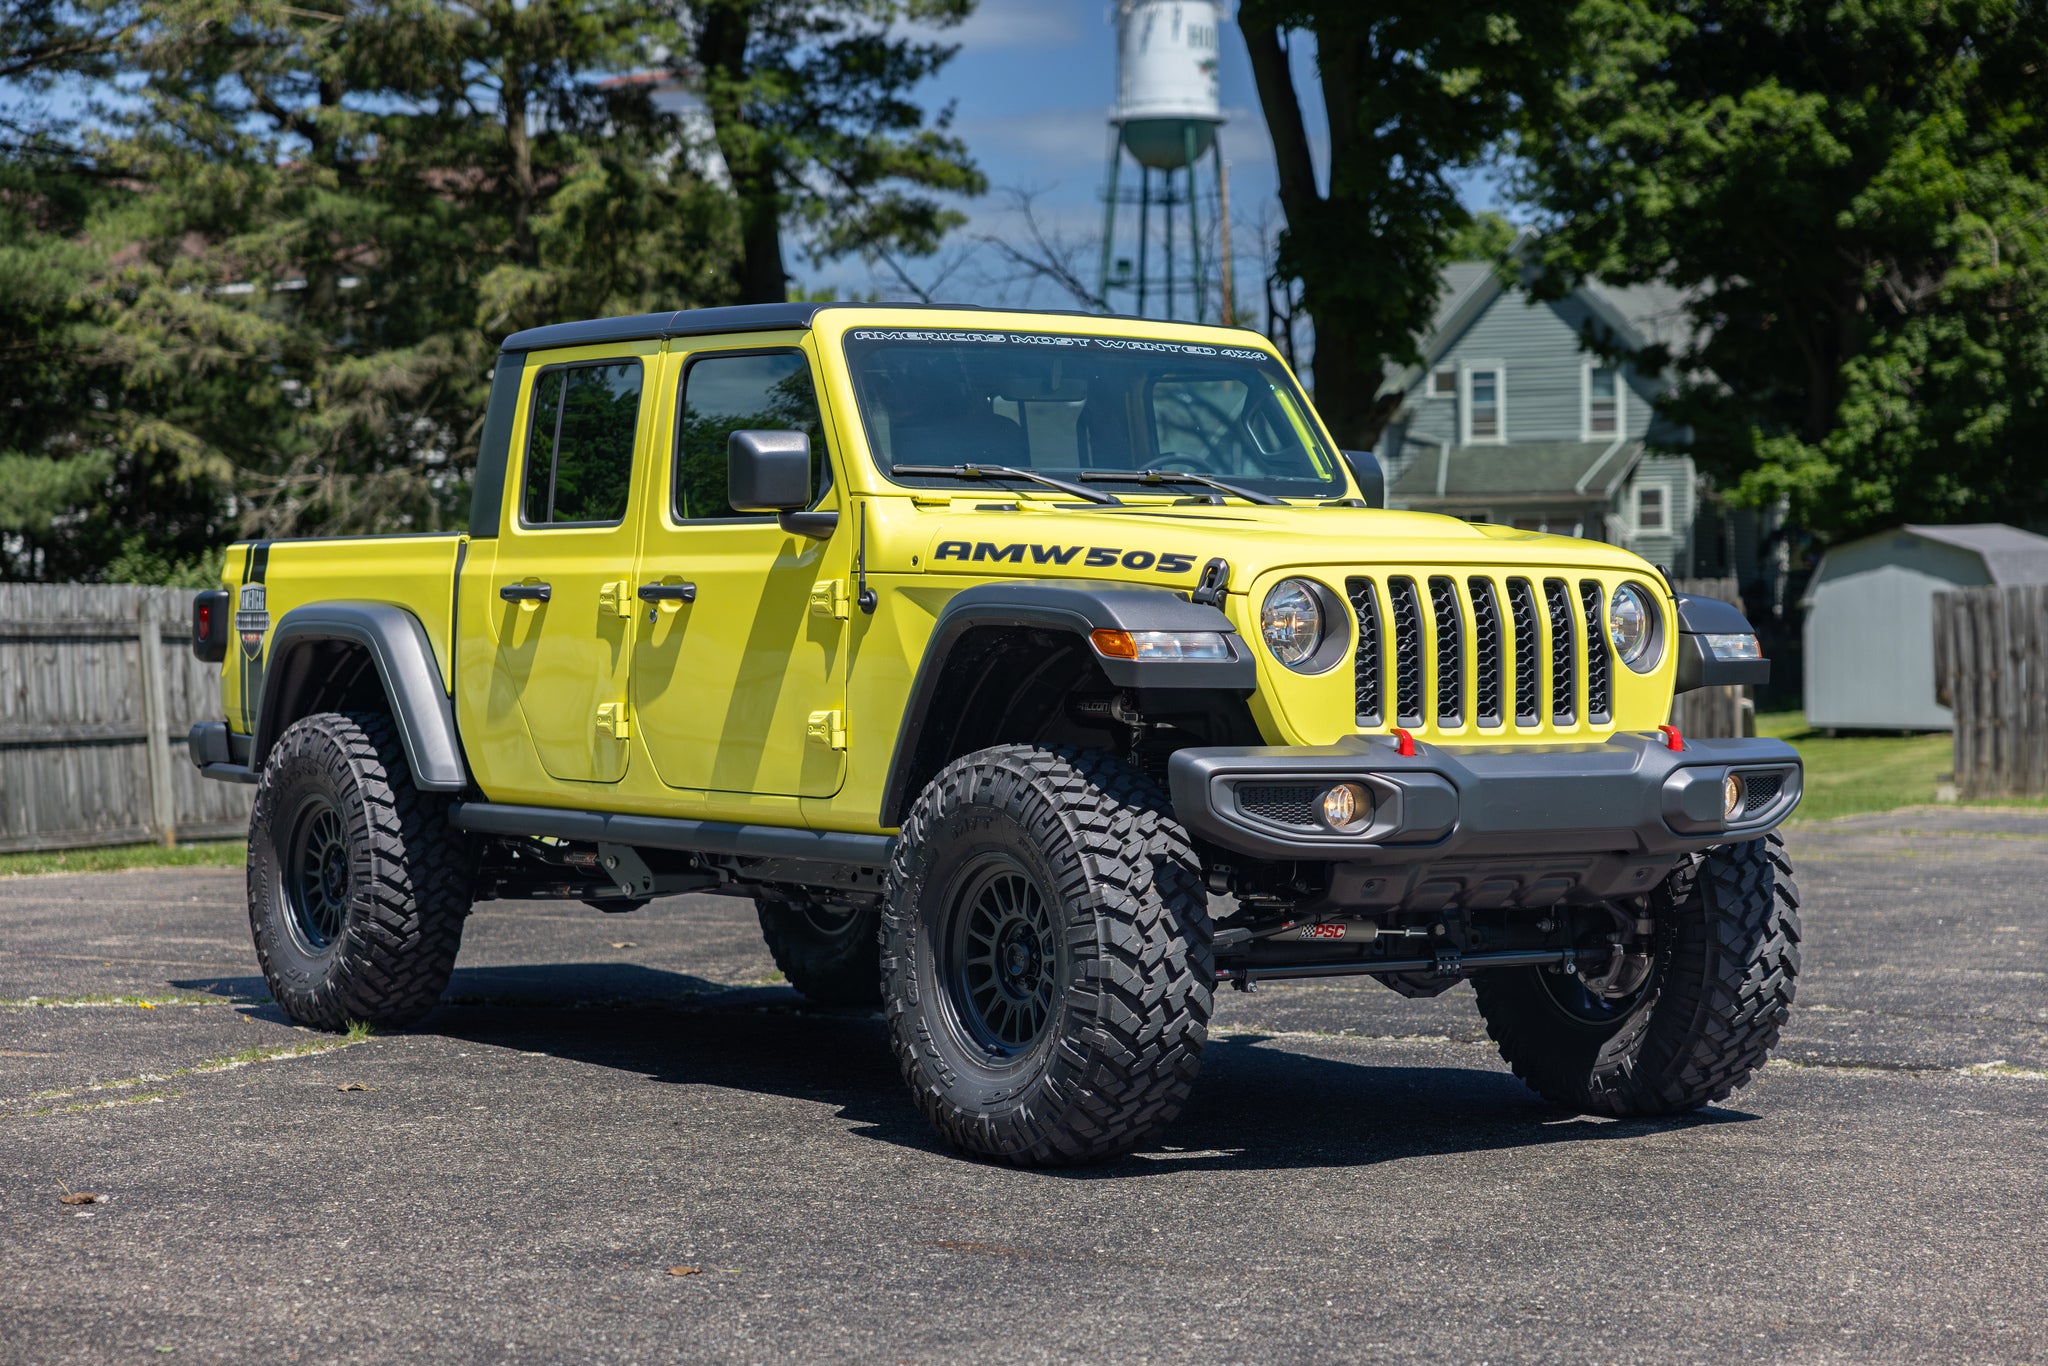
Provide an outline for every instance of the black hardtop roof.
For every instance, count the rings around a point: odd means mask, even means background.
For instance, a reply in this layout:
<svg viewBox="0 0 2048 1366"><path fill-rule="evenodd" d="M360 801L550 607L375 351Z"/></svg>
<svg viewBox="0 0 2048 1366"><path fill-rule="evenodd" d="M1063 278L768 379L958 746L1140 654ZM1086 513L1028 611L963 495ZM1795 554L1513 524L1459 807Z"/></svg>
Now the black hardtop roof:
<svg viewBox="0 0 2048 1366"><path fill-rule="evenodd" d="M809 328L818 312L832 307L864 307L911 311L969 311L1081 318L1097 321L1107 318L1153 324L1162 320L1061 310L997 307L961 304L877 304L844 301L835 303L816 302L752 304L634 315L555 324L520 331L505 339L500 351L508 353L620 342L757 331Z"/></svg>

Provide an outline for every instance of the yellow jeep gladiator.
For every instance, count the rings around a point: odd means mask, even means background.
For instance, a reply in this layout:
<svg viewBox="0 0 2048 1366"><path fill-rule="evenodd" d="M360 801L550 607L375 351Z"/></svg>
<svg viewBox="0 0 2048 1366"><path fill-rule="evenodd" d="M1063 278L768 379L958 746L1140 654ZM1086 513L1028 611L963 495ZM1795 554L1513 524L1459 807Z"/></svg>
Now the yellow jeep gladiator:
<svg viewBox="0 0 2048 1366"><path fill-rule="evenodd" d="M544 326L506 339L493 374L466 533L241 543L194 609L195 650L223 664L223 719L195 727L189 750L207 776L256 785L246 880L256 950L277 1002L310 1026L416 1022L445 990L471 906L489 898L564 898L619 912L682 891L750 896L775 959L794 988L822 1004L880 1007L915 1104L960 1149L1026 1164L1096 1161L1152 1138L1190 1094L1218 984L1362 974L1416 997L1468 980L1505 1060L1544 1098L1601 1115L1673 1114L1722 1098L1764 1062L1789 1008L1799 958L1796 894L1776 830L1801 795L1800 759L1775 740L1686 738L1665 724L1675 691L1765 679L1755 633L1732 606L1675 594L1656 567L1612 546L1387 509L1374 457L1340 451L1269 342L1247 331L1081 315L803 303L699 310Z"/></svg>

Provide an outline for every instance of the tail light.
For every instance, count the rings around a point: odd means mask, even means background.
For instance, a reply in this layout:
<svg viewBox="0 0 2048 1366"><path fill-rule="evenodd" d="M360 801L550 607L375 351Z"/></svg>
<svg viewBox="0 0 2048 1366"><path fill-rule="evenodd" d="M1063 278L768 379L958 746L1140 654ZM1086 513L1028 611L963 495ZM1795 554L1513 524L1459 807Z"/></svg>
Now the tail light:
<svg viewBox="0 0 2048 1366"><path fill-rule="evenodd" d="M230 594L224 590L210 590L196 594L193 605L192 626L192 645L195 656L203 662L219 663L225 660L231 627Z"/></svg>

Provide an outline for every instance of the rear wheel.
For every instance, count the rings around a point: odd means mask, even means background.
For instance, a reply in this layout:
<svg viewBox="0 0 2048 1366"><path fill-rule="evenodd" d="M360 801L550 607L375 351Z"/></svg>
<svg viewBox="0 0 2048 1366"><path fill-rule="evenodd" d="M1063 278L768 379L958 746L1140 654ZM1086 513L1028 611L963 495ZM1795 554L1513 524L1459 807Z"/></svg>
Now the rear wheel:
<svg viewBox="0 0 2048 1366"><path fill-rule="evenodd" d="M807 898L787 899L763 895L756 897L757 912L765 941L776 964L793 987L809 999L822 1005L873 1008L881 1003L878 933L879 910L830 907Z"/></svg>
<svg viewBox="0 0 2048 1366"><path fill-rule="evenodd" d="M921 794L904 823L891 869L882 945L883 985L892 1044L920 1109L945 1139L968 1152L1025 1164L1076 1164L1127 1152L1171 1121L1189 1094L1206 1037L1214 980L1206 899L1192 846L1156 785L1129 766L1102 752L1009 745L966 756L945 768Z"/></svg>
<svg viewBox="0 0 2048 1366"><path fill-rule="evenodd" d="M445 821L445 799L414 790L395 727L384 715L324 713L301 719L281 736L265 762L252 813L247 871L250 913L257 954L274 999L295 1021L335 1031L357 1022L393 1027L412 1024L435 1006L450 977L474 891L475 856L467 841Z"/></svg>
<svg viewBox="0 0 2048 1366"><path fill-rule="evenodd" d="M1779 835L1718 848L1677 870L1652 898L1658 945L1648 981L1621 999L1607 999L1577 977L1540 968L1497 970L1473 977L1480 1010L1503 1057L1523 1081L1549 1101L1575 1110L1614 1116L1677 1114L1723 1099L1765 1063L1790 1009L1799 966L1800 929L1797 892Z"/></svg>

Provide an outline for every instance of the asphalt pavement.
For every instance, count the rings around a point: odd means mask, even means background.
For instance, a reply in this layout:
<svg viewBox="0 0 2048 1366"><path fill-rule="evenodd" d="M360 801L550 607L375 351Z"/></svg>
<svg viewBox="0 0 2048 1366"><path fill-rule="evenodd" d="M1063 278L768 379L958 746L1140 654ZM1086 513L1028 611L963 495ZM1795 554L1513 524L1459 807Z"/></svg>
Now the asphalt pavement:
<svg viewBox="0 0 2048 1366"><path fill-rule="evenodd" d="M1607 1122L1550 1111L1506 1073L1465 990L1411 1002L1367 982L1276 983L1222 996L1194 1103L1155 1146L1098 1170L1032 1173L963 1159L938 1146L903 1091L876 1015L810 1009L775 977L746 901L683 896L626 916L531 902L480 906L446 1002L418 1031L353 1040L294 1028L270 1005L249 944L239 871L190 869L0 880L0 1362L713 1361L2032 1361L2048 1351L2048 815L1923 808L1794 828L1808 933L1797 1007L1777 1061L1724 1104L1676 1122Z"/></svg>

